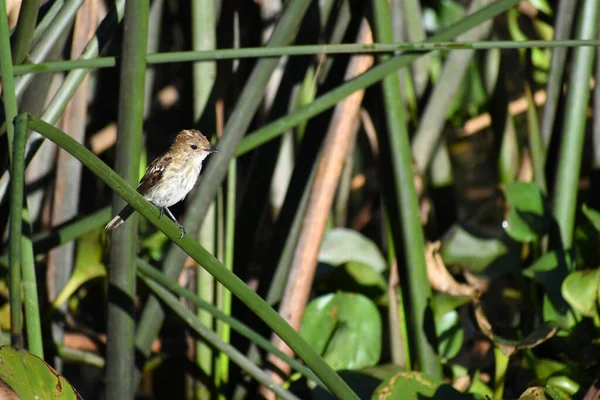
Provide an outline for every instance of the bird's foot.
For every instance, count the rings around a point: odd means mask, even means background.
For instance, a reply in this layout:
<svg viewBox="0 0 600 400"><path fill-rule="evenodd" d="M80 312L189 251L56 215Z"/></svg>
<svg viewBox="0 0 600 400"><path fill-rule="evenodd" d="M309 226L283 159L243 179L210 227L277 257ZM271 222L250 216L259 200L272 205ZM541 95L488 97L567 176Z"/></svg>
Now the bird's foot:
<svg viewBox="0 0 600 400"><path fill-rule="evenodd" d="M186 230L181 224L177 223L178 226L181 232L180 238L181 240L184 236L186 232Z"/></svg>

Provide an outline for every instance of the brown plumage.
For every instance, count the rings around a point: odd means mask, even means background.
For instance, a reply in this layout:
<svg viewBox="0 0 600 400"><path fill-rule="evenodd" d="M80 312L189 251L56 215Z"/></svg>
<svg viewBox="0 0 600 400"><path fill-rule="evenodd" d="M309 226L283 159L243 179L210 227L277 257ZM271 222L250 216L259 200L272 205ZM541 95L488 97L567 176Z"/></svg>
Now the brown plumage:
<svg viewBox="0 0 600 400"><path fill-rule="evenodd" d="M174 217L168 208L184 199L195 184L202 168L202 163L209 154L217 151L208 141L202 133L196 130L183 130L176 137L168 152L154 160L147 168L145 173L136 190L160 210L160 217L165 213L180 227L182 233L181 238L185 234L185 230ZM135 211L130 205L126 205L105 227L106 232L116 229Z"/></svg>

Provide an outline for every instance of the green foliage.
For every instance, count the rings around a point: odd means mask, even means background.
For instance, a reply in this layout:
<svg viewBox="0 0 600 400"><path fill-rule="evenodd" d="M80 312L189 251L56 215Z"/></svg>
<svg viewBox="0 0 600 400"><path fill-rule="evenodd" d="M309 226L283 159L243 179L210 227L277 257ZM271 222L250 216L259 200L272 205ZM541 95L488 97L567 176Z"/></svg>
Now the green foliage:
<svg viewBox="0 0 600 400"><path fill-rule="evenodd" d="M70 384L41 358L84 389L78 370L97 387L107 385L109 397L172 398L249 399L258 396L253 386L233 377L248 376L285 399L470 399L499 398L560 400L590 396L600 358L600 215L597 196L599 155L584 139L600 126L594 122L600 90L590 84L595 72L600 1L492 0L254 1L151 2L149 11L128 2L127 27L120 27L126 1L113 1L102 21L89 21L96 1L36 1L0 3L0 68L3 103L0 107L0 135L6 133L0 184L5 251L0 256L0 327L0 341L28 350L0 347L0 377L22 398L79 398ZM174 132L191 128L201 129L220 150L206 161L197 189L172 211L189 232L185 237L133 188L148 161L165 150ZM137 227L130 219L116 234L107 235L100 230L112 216L110 197L115 193L133 206L142 221ZM80 185L72 190L61 189L61 161L69 152L85 165ZM321 151L341 148L332 138L347 128L350 149L331 170L323 168ZM295 371L280 386L269 372L273 355ZM376 60L374 66L351 78L348 67L358 52ZM81 215L64 222L53 207L67 197ZM328 227L320 244L301 229L306 225ZM303 313L300 335L284 321L285 313ZM360 113L327 113L361 97ZM374 39L355 44L356 29L367 22ZM305 213L323 201L334 206L308 221ZM62 151L44 151L43 136L57 143ZM66 335L78 338L93 350L75 349ZM318 193L312 185L316 178L328 180L328 189ZM67 283L55 277L57 269L71 272ZM295 352L291 356L278 347L277 336ZM308 254L297 254L297 243L310 243ZM287 294L304 299L286 309ZM84 364L108 372L87 374ZM112 135L115 119L120 120L116 140Z"/></svg>
<svg viewBox="0 0 600 400"><path fill-rule="evenodd" d="M506 201L506 213L503 227L507 234L515 240L521 242L525 242L538 241L548 231L549 223L549 218L541 192L535 184L522 182L509 182L503 188Z"/></svg>
<svg viewBox="0 0 600 400"><path fill-rule="evenodd" d="M479 396L462 394L443 381L417 372L401 372L384 381L376 390L371 398L373 400L381 399L385 397L394 398L417 399L425 397L432 399L464 400L469 399L483 399Z"/></svg>
<svg viewBox="0 0 600 400"><path fill-rule="evenodd" d="M376 244L372 241L359 233L348 229L334 229L327 232L324 237L321 246L318 257L319 262L321 262L336 266L353 261L368 265L377 272L381 273L387 269L387 264Z"/></svg>
<svg viewBox="0 0 600 400"><path fill-rule="evenodd" d="M374 303L366 297L360 294L337 292L339 293L325 295L314 299L307 305L304 315L300 333L307 341L328 363L335 370L349 369L353 370L376 365L381 356L382 341L382 324L380 315Z"/></svg>
<svg viewBox="0 0 600 400"><path fill-rule="evenodd" d="M0 377L15 393L20 399L62 400L81 399L78 393L64 377L56 372L53 368L41 359L25 350L17 350L7 346L2 346L0 349Z"/></svg>

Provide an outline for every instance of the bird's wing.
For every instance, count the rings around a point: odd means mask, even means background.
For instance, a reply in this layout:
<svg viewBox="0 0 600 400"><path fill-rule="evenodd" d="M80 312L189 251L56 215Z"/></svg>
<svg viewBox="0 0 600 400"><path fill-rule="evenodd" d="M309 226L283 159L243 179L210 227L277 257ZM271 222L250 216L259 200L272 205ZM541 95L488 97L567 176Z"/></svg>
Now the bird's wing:
<svg viewBox="0 0 600 400"><path fill-rule="evenodd" d="M172 160L172 156L163 156L154 160L146 169L145 174L141 180L137 188L138 192L143 195L151 188L157 184L162 178L166 167L170 164Z"/></svg>

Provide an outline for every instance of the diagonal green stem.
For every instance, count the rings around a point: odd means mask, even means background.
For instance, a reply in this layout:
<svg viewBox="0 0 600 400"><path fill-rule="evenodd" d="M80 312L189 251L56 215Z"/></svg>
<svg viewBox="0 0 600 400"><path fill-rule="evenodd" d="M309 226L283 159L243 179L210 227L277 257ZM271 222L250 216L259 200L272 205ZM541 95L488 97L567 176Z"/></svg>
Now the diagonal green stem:
<svg viewBox="0 0 600 400"><path fill-rule="evenodd" d="M271 342L249 327L213 305L205 301L197 295L186 289L180 286L173 280L164 275L164 274L141 259L136 261L138 269L138 274L146 277L158 283L175 294L184 298L200 308L201 308L237 332L262 348L266 351L274 354L281 358L301 374L323 386L323 384L317 376L309 369L274 346Z"/></svg>
<svg viewBox="0 0 600 400"><path fill-rule="evenodd" d="M123 227L111 233L110 264L109 269L108 286L107 363L106 374L107 378L107 399L127 399L132 397L135 392L134 375L134 347L135 325L134 305L135 289L135 260L137 248L137 217L133 216ZM125 6L123 47L122 52L123 63L121 69L119 91L118 137L116 155L116 170L132 185L136 185L139 178L140 151L142 142L144 99L146 68L145 62L147 45L149 14L149 1L136 2L127 1ZM124 204L120 197L114 194L112 203L114 215L118 213Z"/></svg>
<svg viewBox="0 0 600 400"><path fill-rule="evenodd" d="M212 331L202 324L198 316L194 315L192 311L188 309L178 301L178 299L152 280L146 278L142 278L154 293L173 311L181 318L197 333L208 343L227 355L247 373L260 383L268 387L282 399L295 400L300 400L299 398L276 383L262 370L231 345L223 341Z"/></svg>
<svg viewBox="0 0 600 400"><path fill-rule="evenodd" d="M35 130L57 144L78 159L145 218L159 229L180 248L204 268L262 319L308 366L337 397L345 399L358 399L347 385L311 347L281 316L234 274L226 268L205 249L197 243L188 235L180 239L180 230L173 222L165 218L160 219L157 210L128 184L114 171L83 146L58 129L33 116L27 114L29 128Z"/></svg>

